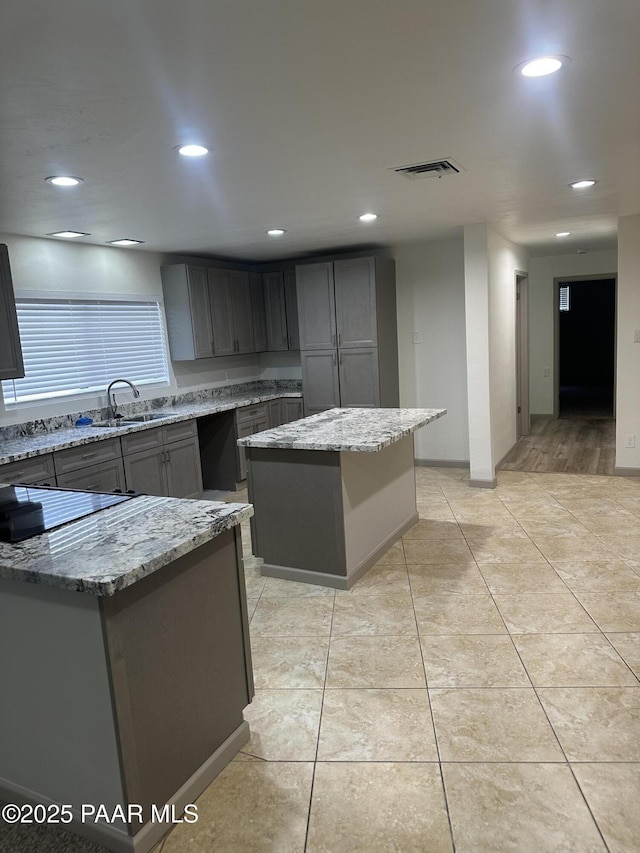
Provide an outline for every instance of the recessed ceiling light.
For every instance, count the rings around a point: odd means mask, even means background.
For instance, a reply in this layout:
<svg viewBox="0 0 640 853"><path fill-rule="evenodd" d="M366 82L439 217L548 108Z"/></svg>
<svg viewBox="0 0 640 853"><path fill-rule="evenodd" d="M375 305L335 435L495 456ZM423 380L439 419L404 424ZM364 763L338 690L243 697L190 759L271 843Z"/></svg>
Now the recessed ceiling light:
<svg viewBox="0 0 640 853"><path fill-rule="evenodd" d="M144 241L135 240L127 238L122 238L112 241L108 241L108 244L118 246L124 247L128 246L139 245L143 243Z"/></svg>
<svg viewBox="0 0 640 853"><path fill-rule="evenodd" d="M360 221L365 222L370 222L375 221L378 217L378 215L374 213L365 213L359 216Z"/></svg>
<svg viewBox="0 0 640 853"><path fill-rule="evenodd" d="M565 232L567 231L563 232L558 232L554 235L557 237L561 237L559 238L570 236L571 232Z"/></svg>
<svg viewBox="0 0 640 853"><path fill-rule="evenodd" d="M180 155L187 157L202 157L209 153L209 150L204 146L197 144L185 144L177 147L177 150Z"/></svg>
<svg viewBox="0 0 640 853"><path fill-rule="evenodd" d="M62 187L71 187L80 185L84 182L82 178L70 176L51 176L44 179L46 182L52 185Z"/></svg>
<svg viewBox="0 0 640 853"><path fill-rule="evenodd" d="M90 233L86 232L80 232L69 230L65 230L57 232L51 232L46 235L48 236L64 238L73 238L81 236L90 236Z"/></svg>
<svg viewBox="0 0 640 853"><path fill-rule="evenodd" d="M569 184L568 186L574 189L582 189L589 188L593 186L597 183L597 180L591 179L584 179L582 180L576 181Z"/></svg>
<svg viewBox="0 0 640 853"><path fill-rule="evenodd" d="M286 233L286 229L278 228L272 228L274 229L269 229L266 233L270 236L271 236L275 237L284 235Z"/></svg>
<svg viewBox="0 0 640 853"><path fill-rule="evenodd" d="M546 76L556 72L569 63L570 61L569 57L560 55L546 55L548 56L537 57L526 61L518 65L515 70L518 70L524 77L535 77Z"/></svg>

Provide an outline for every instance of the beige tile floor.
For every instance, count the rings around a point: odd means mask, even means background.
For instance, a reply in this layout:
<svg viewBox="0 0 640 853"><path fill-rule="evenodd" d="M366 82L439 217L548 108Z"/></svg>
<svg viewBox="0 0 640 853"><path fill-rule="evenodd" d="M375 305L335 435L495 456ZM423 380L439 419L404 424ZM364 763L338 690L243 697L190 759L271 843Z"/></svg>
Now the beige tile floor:
<svg viewBox="0 0 640 853"><path fill-rule="evenodd" d="M420 520L350 592L262 578L255 558L245 558L256 694L246 713L252 739L198 800L199 823L179 825L161 844L162 853L206 853L399 851L477 853L488 851L639 853L640 839L640 480L591 475L500 473L495 491L469 489L466 470L417 468L416 475Z"/></svg>

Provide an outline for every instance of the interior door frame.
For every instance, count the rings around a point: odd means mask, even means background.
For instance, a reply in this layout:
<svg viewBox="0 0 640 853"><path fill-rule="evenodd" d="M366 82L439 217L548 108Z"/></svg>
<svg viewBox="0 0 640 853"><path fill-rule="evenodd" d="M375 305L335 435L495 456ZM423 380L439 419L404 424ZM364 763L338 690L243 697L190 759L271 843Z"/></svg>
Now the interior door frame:
<svg viewBox="0 0 640 853"><path fill-rule="evenodd" d="M530 434L529 366L528 304L528 272L515 270L516 308L515 326L516 366L516 438Z"/></svg>
<svg viewBox="0 0 640 853"><path fill-rule="evenodd" d="M554 379L553 394L553 418L559 418L560 405L559 394L560 386L560 334L559 311L559 289L561 284L565 283L600 280L614 280L614 369L613 392L613 413L614 419L616 414L617 386L617 338L618 278L617 272L607 274L600 274L565 276L555 276L553 282L553 375Z"/></svg>

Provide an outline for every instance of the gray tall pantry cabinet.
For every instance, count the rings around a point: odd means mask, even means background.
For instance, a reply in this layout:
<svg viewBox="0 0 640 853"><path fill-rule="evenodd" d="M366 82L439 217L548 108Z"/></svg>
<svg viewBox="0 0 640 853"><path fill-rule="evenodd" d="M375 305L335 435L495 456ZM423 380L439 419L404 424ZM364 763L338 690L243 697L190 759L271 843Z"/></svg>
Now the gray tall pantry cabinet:
<svg viewBox="0 0 640 853"><path fill-rule="evenodd" d="M296 266L296 277L304 407L306 416L334 407L395 407L399 404L398 359L395 283L395 264L391 258L370 257L300 265Z"/></svg>

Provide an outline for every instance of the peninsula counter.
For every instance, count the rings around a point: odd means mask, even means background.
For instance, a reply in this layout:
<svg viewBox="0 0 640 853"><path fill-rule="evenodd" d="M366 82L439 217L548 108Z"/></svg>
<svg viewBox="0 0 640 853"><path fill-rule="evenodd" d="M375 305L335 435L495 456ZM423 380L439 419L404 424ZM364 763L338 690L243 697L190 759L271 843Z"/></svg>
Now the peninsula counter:
<svg viewBox="0 0 640 853"><path fill-rule="evenodd" d="M365 409L349 408L331 410L238 440L246 450L249 499L254 506L252 529L254 553L265 561L261 568L263 575L308 582L348 590L417 519L413 435L416 430L446 414L446 409Z"/></svg>
<svg viewBox="0 0 640 853"><path fill-rule="evenodd" d="M19 543L0 543L0 733L0 799L11 803L70 804L73 822L60 828L75 831L115 851L149 851L172 824L152 820L153 808L173 807L178 817L250 738L243 710L254 695L239 523L252 515L250 505L138 496ZM142 807L143 819L107 821L80 820L82 804L103 805L111 816L116 808Z"/></svg>

